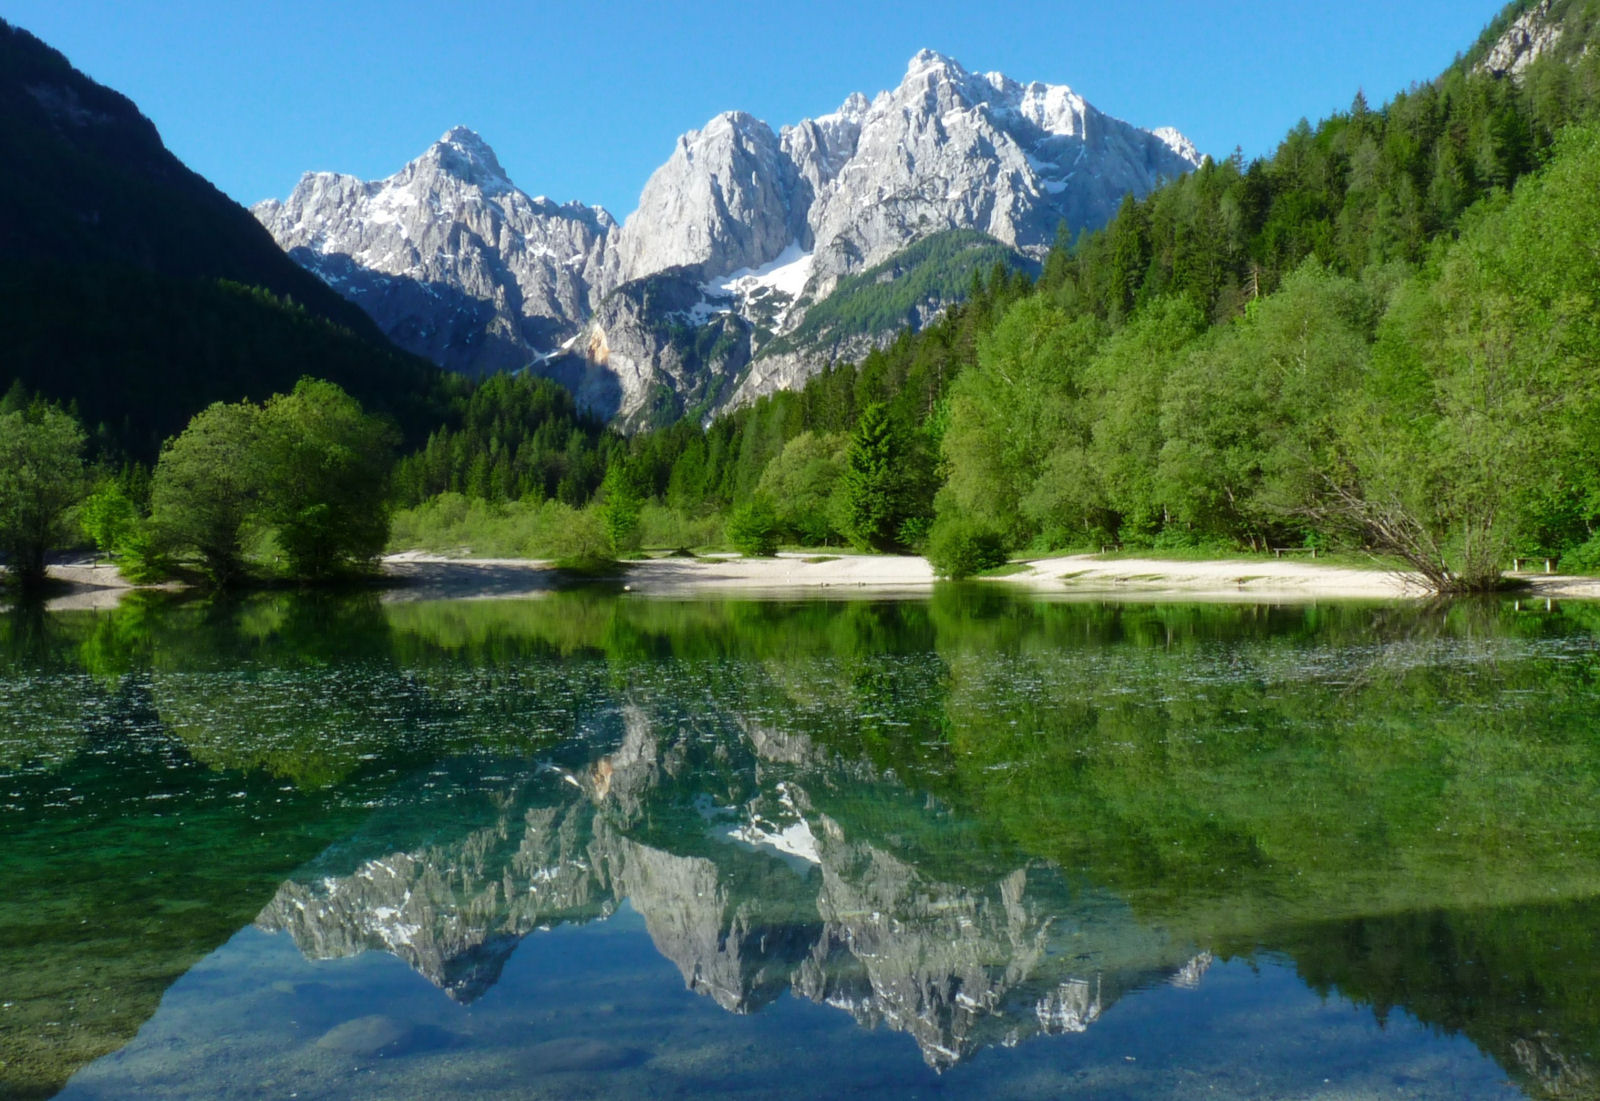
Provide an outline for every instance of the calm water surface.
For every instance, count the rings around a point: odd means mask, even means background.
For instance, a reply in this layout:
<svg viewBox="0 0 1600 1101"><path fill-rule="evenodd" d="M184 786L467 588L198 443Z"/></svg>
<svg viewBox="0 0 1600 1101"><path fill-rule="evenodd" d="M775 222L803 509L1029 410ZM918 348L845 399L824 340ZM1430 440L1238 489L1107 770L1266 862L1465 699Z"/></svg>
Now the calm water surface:
<svg viewBox="0 0 1600 1101"><path fill-rule="evenodd" d="M370 1097L1596 1097L1600 1089L1600 609L1489 602L1434 607L1054 604L954 586L923 602L668 602L577 592L526 602L411 604L285 594L216 603L138 597L113 613L10 613L0 631L0 1096L87 1098Z"/></svg>

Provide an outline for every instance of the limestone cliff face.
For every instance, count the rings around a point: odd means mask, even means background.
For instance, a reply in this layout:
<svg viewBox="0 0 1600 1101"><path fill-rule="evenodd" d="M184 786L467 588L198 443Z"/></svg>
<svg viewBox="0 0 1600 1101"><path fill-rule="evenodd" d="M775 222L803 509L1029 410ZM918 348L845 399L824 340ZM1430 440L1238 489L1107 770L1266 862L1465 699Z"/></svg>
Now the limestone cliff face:
<svg viewBox="0 0 1600 1101"><path fill-rule="evenodd" d="M1556 45L1563 35L1563 25L1551 17L1551 0L1543 0L1516 20L1492 46L1478 67L1478 71L1500 76L1520 77L1526 68Z"/></svg>
<svg viewBox="0 0 1600 1101"><path fill-rule="evenodd" d="M942 54L924 50L913 58L899 86L872 99L853 93L837 110L775 131L765 122L735 110L681 136L644 187L638 208L620 228L603 209L531 199L512 184L485 142L470 130L455 129L393 177L373 183L330 173L307 174L286 201L268 200L253 209L283 249L369 313L396 342L447 367L472 373L529 368L571 386L586 406L632 429L693 412L705 416L780 388L796 386L835 358L857 356L894 335L884 331L781 342L846 276L868 270L932 235L974 230L1028 258L1043 255L1063 222L1071 231L1103 224L1128 192L1138 195L1200 163L1195 148L1173 130L1146 131L1105 115L1064 85L1018 83L998 73L973 74ZM904 321L919 324L949 303L930 300Z"/></svg>
<svg viewBox="0 0 1600 1101"><path fill-rule="evenodd" d="M1101 113L1066 86L1035 83L1023 85L1001 74L971 74L950 58L926 49L913 58L898 88L881 94L855 118L854 151L819 189L808 217L817 250L812 278L818 294L826 293L839 276L873 265L920 239L947 229L975 229L1028 252L1047 250L1063 221L1071 232L1107 222L1125 194L1144 195L1163 179L1176 177L1199 165L1195 148L1174 131L1145 131Z"/></svg>
<svg viewBox="0 0 1600 1101"><path fill-rule="evenodd" d="M608 270L612 286L680 267L703 278L765 264L785 250L803 223L796 215L809 207L809 184L797 194L801 182L795 166L768 125L742 112L727 112L712 119L703 129L680 136L668 161L653 173L641 194L640 205L615 236Z"/></svg>
<svg viewBox="0 0 1600 1101"><path fill-rule="evenodd" d="M333 173L307 173L286 201L267 200L252 209L284 250L367 311L396 343L449 368L472 374L517 369L571 337L592 311L613 220L604 210L528 197L510 183L489 146L473 131L456 127L394 176L372 183Z"/></svg>
<svg viewBox="0 0 1600 1101"><path fill-rule="evenodd" d="M1142 195L1199 164L1198 152L1175 130L1145 131L1105 115L1064 85L1020 84L1000 74L972 74L946 56L924 50L913 59L900 85L871 101L854 94L835 112L785 128L779 137L749 115L727 114L679 140L669 161L650 178L638 211L618 233L608 274L624 282L618 293L638 298L634 283L669 265L703 280L699 304L674 304L675 316L718 328L707 344L738 345L737 351L697 361L671 355L661 312L633 311L602 324L608 345L627 344L633 351L614 370L623 425L636 428L652 387L664 387L681 408L718 412L800 384L830 361L858 358L894 334L866 333L766 343L797 330L809 306L831 295L843 277L881 265L920 240L951 231L975 230L1027 257L1043 257L1063 224L1072 232L1106 223L1127 193ZM924 324L948 302L921 302L909 324ZM590 370L606 369L590 355Z"/></svg>
<svg viewBox="0 0 1600 1101"><path fill-rule="evenodd" d="M574 388L580 403L631 430L673 422L692 410L709 411L747 366L751 355L750 325L732 310L714 311L706 307L704 290L691 269L679 268L627 283L603 299L577 338L572 349L539 362L530 369Z"/></svg>

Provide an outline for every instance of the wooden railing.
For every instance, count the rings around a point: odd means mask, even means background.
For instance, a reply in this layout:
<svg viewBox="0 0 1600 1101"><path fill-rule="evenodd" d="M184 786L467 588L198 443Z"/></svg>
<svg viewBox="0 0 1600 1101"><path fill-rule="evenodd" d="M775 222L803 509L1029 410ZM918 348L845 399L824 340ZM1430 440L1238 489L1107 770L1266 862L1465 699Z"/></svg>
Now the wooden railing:
<svg viewBox="0 0 1600 1101"><path fill-rule="evenodd" d="M1559 556L1519 556L1513 558L1511 573L1524 572L1525 564L1543 562L1543 573L1549 574L1554 573L1555 565L1559 560Z"/></svg>

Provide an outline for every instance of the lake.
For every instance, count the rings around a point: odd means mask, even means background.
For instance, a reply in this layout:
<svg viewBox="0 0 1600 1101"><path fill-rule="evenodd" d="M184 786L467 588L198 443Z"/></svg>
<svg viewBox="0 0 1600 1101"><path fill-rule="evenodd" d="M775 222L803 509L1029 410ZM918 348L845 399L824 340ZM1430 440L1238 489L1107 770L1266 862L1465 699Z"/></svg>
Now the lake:
<svg viewBox="0 0 1600 1101"><path fill-rule="evenodd" d="M210 602L136 593L111 613L9 612L0 626L0 1095L19 1098L444 1097L1568 1097L1600 1094L1600 607L1510 601L1282 606L1051 601L979 586L942 586L924 601L668 601L581 590L535 600L381 604L376 597L274 594Z"/></svg>

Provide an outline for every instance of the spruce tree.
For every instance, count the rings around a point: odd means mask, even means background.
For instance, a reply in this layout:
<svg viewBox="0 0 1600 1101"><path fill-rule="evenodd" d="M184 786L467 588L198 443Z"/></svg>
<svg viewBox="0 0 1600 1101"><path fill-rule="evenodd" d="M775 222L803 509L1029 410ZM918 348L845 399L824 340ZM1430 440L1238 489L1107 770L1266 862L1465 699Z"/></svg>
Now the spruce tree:
<svg viewBox="0 0 1600 1101"><path fill-rule="evenodd" d="M855 545L863 549L886 551L899 549L897 533L902 517L902 481L900 465L903 449L886 404L877 401L863 410L847 452L843 479L845 492L847 535Z"/></svg>

